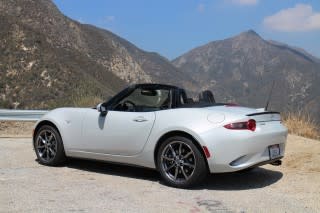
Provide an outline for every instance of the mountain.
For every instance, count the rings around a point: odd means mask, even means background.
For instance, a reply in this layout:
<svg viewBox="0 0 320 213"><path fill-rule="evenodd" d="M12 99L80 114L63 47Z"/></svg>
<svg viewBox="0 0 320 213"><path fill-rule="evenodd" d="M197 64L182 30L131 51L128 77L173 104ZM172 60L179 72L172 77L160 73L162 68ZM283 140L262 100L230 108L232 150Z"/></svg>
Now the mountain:
<svg viewBox="0 0 320 213"><path fill-rule="evenodd" d="M148 82L171 83L192 88L195 84L190 77L175 67L165 58L157 54L144 51L138 48L129 42L110 32L87 24L82 24L63 15L51 1L47 0L0 0L0 107L10 108L14 107L21 108L53 108L51 107L73 105L80 100L89 98L89 103L93 97L104 98L114 94L129 83Z"/></svg>
<svg viewBox="0 0 320 213"><path fill-rule="evenodd" d="M50 0L0 0L0 108L50 108L61 106L85 105L80 103L93 106L100 99L104 99L118 91L130 83L153 82L173 84L184 87L193 92L206 89L211 89L219 102L230 101L253 107L264 107L274 80L275 84L271 100L271 108L278 111L297 110L306 110L310 112L320 121L320 60L303 50L298 48L274 41L265 40L252 30L240 34L234 37L219 41L215 41L194 49L171 62L158 54L144 51L122 38L108 31L86 24L82 24L63 15Z"/></svg>
<svg viewBox="0 0 320 213"><path fill-rule="evenodd" d="M203 89L209 89L213 91L217 99L221 102L228 101L237 102L243 105L257 107L264 107L268 98L274 80L275 83L270 103L272 110L289 111L306 110L320 122L320 66L319 59L309 54L305 51L288 45L277 42L265 40L252 30L249 30L234 37L219 41L214 41L202 46L196 48L171 61L175 66L193 77Z"/></svg>

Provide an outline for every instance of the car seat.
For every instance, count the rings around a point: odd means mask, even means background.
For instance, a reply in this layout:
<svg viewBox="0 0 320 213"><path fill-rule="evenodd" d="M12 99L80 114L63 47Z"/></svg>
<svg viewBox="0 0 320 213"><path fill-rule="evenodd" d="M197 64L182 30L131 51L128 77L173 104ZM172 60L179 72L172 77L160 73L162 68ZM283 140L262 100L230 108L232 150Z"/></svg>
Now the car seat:
<svg viewBox="0 0 320 213"><path fill-rule="evenodd" d="M204 102L213 104L216 103L214 97L213 93L209 90L206 90L202 92L199 95L199 102Z"/></svg>

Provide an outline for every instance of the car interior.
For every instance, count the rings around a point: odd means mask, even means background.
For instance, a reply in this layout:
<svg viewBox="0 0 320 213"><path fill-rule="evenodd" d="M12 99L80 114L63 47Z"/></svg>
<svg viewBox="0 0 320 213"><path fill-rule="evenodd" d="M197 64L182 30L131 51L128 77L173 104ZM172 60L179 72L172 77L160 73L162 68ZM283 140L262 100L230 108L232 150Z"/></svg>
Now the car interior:
<svg viewBox="0 0 320 213"><path fill-rule="evenodd" d="M206 90L199 93L198 97L196 100L192 97L188 97L186 91L180 88L169 88L165 87L163 88L159 87L153 88L148 88L138 87L129 92L115 104L112 110L117 111L142 112L146 112L162 110L173 108L188 108L205 107L215 105L220 105L215 102L214 94L210 90Z"/></svg>

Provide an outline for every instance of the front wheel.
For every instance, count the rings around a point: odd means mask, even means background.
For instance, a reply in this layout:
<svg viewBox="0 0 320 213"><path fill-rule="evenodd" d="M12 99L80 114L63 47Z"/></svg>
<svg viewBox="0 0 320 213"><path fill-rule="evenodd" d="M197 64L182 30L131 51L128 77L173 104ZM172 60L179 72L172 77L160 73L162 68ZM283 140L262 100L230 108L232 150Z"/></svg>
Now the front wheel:
<svg viewBox="0 0 320 213"><path fill-rule="evenodd" d="M57 130L53 127L48 125L44 125L38 130L36 136L34 140L34 147L39 163L46 165L55 166L56 166L62 163L66 160L66 158L62 141L61 137Z"/></svg>
<svg viewBox="0 0 320 213"><path fill-rule="evenodd" d="M200 182L205 178L207 174L207 170L205 160L199 149L194 145L193 141L184 137L176 136L166 139L160 146L157 155L157 167L162 177L167 184L174 187L183 188L187 188L192 186Z"/></svg>

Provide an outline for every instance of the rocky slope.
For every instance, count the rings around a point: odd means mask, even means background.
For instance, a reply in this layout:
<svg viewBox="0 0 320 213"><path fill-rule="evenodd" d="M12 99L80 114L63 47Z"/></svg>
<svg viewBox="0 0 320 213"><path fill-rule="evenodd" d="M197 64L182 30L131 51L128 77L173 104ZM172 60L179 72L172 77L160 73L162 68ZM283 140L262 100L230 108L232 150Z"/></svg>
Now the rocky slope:
<svg viewBox="0 0 320 213"><path fill-rule="evenodd" d="M257 107L264 107L273 81L275 81L275 85L271 101L271 108L275 110L285 111L290 110L307 110L320 122L320 65L319 60L302 50L277 42L265 40L252 30L242 33L234 37L219 41L215 41L194 49L173 60L173 64L185 72L193 76L202 88L211 89L219 101L233 101L245 105Z"/></svg>
<svg viewBox="0 0 320 213"><path fill-rule="evenodd" d="M165 58L157 54L144 51L138 48L129 42L110 32L93 26L79 23L63 15L50 0L0 0L0 108L51 108L59 106L84 105L94 105L97 101L113 94L129 83L142 82L155 82L173 84L187 88L193 91L203 89L209 89L213 90L218 101L234 101L244 105L259 107L264 106L273 81L276 83L272 98L271 105L273 109L282 111L303 109L310 111L320 122L320 60L314 57L303 50L273 41L266 41L253 31L245 32L235 37L210 43L192 50L173 61L174 66Z"/></svg>
<svg viewBox="0 0 320 213"><path fill-rule="evenodd" d="M90 25L81 24L63 15L50 0L0 0L0 107L35 108L45 108L66 105L73 105L78 99L89 97L105 97L111 95L129 83L142 82L151 82L174 83L181 85L193 86L192 80L172 65L168 60L157 54L143 51L127 41L108 31L100 29Z"/></svg>

